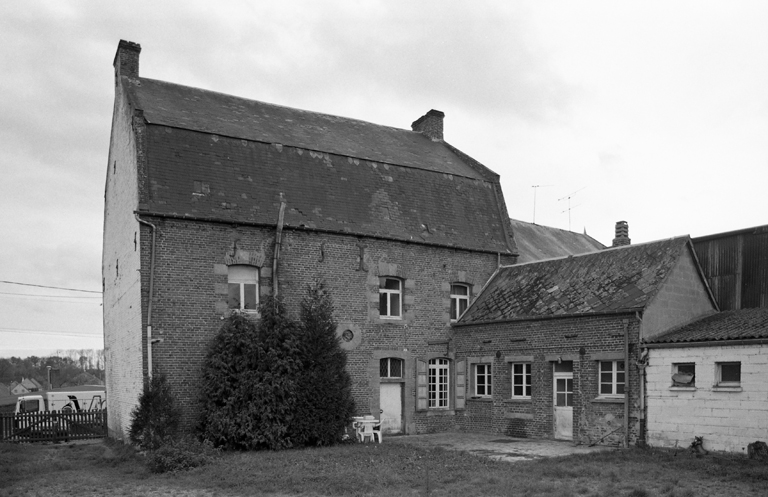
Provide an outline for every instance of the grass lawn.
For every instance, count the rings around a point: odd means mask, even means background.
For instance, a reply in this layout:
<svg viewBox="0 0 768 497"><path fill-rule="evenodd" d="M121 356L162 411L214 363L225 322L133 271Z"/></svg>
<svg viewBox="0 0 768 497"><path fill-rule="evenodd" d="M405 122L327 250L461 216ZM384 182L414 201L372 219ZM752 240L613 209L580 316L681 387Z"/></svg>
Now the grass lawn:
<svg viewBox="0 0 768 497"><path fill-rule="evenodd" d="M691 496L768 496L768 464L736 456L712 455L696 458L681 452L676 457L672 451L632 449L513 463L495 461L465 453L436 449L427 450L402 444L352 444L335 447L272 452L226 453L214 464L186 472L157 475L147 470L142 456L121 445L98 442L89 444L28 445L0 444L0 496L35 495L146 495L150 496L269 495L368 495L393 497L402 495L511 496Z"/></svg>

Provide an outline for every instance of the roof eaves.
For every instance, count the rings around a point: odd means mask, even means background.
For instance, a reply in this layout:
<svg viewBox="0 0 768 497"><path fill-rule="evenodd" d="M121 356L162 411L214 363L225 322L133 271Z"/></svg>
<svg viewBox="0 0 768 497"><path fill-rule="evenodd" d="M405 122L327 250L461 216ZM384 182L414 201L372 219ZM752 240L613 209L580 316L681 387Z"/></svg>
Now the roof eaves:
<svg viewBox="0 0 768 497"><path fill-rule="evenodd" d="M464 323L458 322L451 325L453 327L464 327L478 325L483 325L509 323L532 321L538 321L562 319L588 317L595 317L633 314L643 311L643 307L632 307L607 311L591 312L560 314L545 315L537 316L524 316L493 320L476 321Z"/></svg>

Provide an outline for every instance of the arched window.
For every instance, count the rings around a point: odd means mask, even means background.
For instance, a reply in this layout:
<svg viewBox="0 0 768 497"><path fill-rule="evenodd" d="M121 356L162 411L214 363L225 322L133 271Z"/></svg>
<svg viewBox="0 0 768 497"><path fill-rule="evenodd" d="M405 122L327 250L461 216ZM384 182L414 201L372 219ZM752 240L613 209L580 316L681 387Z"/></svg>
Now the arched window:
<svg viewBox="0 0 768 497"><path fill-rule="evenodd" d="M469 303L470 293L468 285L456 283L451 285L450 302L450 318L452 322L457 321L466 310Z"/></svg>
<svg viewBox="0 0 768 497"><path fill-rule="evenodd" d="M380 378L402 378L403 374L403 360L396 358L381 358L380 361Z"/></svg>
<svg viewBox="0 0 768 497"><path fill-rule="evenodd" d="M257 311L259 300L259 279L258 268L250 265L230 265L228 268L228 308L233 309L251 311Z"/></svg>

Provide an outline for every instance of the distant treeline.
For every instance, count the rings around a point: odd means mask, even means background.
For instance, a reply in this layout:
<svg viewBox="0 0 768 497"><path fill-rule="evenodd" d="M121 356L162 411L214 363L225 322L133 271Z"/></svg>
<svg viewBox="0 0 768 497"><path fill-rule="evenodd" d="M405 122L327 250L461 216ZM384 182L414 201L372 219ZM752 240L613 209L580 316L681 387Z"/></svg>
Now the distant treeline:
<svg viewBox="0 0 768 497"><path fill-rule="evenodd" d="M48 388L49 372L50 366L50 381L53 388L93 383L93 378L104 381L105 357L103 349L70 349L68 350L58 350L56 355L45 357L30 356L25 358L16 357L6 358L0 358L0 383L8 388L13 381L21 382L22 378L34 378L46 389Z"/></svg>

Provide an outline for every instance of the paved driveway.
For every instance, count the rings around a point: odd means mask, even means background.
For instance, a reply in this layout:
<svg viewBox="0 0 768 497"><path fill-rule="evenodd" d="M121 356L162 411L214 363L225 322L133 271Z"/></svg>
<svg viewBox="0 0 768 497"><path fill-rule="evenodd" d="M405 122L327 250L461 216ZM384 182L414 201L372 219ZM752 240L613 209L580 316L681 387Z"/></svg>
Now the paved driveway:
<svg viewBox="0 0 768 497"><path fill-rule="evenodd" d="M611 450L617 450L613 447L575 445L571 442L545 439L531 439L510 437L502 435L456 432L446 432L434 434L384 437L383 443L407 444L423 447L440 447L451 450L458 450L499 460L511 462L541 458L590 453L598 451Z"/></svg>

